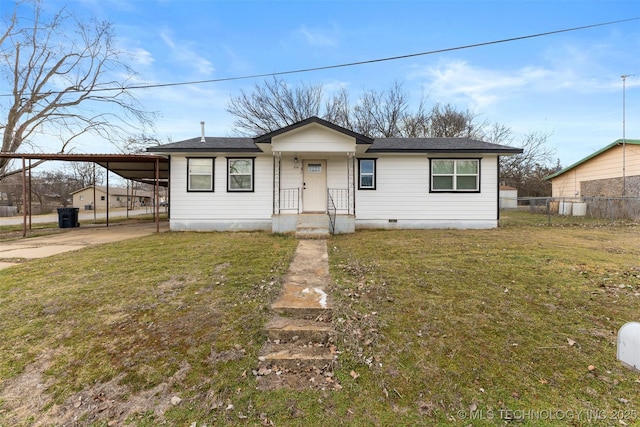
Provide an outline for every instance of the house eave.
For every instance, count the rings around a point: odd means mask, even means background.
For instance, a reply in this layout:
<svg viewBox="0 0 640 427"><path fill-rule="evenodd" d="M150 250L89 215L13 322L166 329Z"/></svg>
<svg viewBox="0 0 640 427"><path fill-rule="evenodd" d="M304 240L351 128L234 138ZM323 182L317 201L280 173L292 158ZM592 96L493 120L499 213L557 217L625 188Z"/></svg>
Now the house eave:
<svg viewBox="0 0 640 427"><path fill-rule="evenodd" d="M237 152L252 153L263 153L264 151L258 147L254 148L225 148L221 147L217 148L205 147L199 148L180 148L166 149L154 151L148 150L151 152L164 154L179 153L196 153L200 152L205 153L233 153Z"/></svg>
<svg viewBox="0 0 640 427"><path fill-rule="evenodd" d="M512 155L523 153L523 149L505 150L495 150L489 149L485 150L471 149L373 149L369 148L365 153L404 153L447 154L458 154L462 153L467 154L489 154Z"/></svg>

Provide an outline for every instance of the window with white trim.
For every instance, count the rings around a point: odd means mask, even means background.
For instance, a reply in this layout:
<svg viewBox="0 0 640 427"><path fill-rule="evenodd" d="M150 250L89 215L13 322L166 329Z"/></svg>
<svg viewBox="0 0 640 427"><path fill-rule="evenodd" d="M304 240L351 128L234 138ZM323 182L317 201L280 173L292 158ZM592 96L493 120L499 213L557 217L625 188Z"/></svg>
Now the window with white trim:
<svg viewBox="0 0 640 427"><path fill-rule="evenodd" d="M254 189L254 158L228 158L227 160L228 166L227 171L228 178L227 182L228 182L227 190L230 192L252 192Z"/></svg>
<svg viewBox="0 0 640 427"><path fill-rule="evenodd" d="M479 192L480 166L480 159L431 159L431 192Z"/></svg>
<svg viewBox="0 0 640 427"><path fill-rule="evenodd" d="M188 174L188 186L187 190L191 192L209 192L214 191L213 181L214 171L214 158L187 158L188 166L187 164Z"/></svg>
<svg viewBox="0 0 640 427"><path fill-rule="evenodd" d="M359 170L359 174L358 189L363 190L375 190L376 186L376 159L358 159Z"/></svg>

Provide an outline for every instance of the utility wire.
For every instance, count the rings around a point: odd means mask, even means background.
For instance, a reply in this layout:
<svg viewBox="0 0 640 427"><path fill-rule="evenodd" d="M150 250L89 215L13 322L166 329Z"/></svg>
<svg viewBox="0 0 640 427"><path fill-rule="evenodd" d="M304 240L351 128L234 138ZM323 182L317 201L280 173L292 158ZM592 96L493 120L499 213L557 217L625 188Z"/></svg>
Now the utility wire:
<svg viewBox="0 0 640 427"><path fill-rule="evenodd" d="M523 40L563 33L576 31L611 25L627 22L640 20L640 16L626 19L593 24L582 26L551 31L528 35L478 43L422 52L389 57L338 64L292 70L276 72L204 80L180 82L136 85L106 88L94 88L89 92L122 91L182 86L191 85L253 79L260 78L304 73L378 63L410 58L467 49ZM65 92L86 92L79 89ZM57 94L62 92L51 91L50 94ZM0 95L1 96L12 96L10 95Z"/></svg>

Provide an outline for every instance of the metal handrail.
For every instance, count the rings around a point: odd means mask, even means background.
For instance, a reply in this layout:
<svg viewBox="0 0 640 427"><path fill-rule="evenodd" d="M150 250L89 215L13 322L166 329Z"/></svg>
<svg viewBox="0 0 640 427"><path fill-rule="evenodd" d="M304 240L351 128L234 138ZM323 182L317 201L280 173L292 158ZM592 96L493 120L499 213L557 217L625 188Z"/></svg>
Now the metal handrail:
<svg viewBox="0 0 640 427"><path fill-rule="evenodd" d="M328 207L327 205L330 227L330 231L331 235L335 235L335 221L337 212L337 208L335 204L332 196L330 191L328 189L327 194Z"/></svg>
<svg viewBox="0 0 640 427"><path fill-rule="evenodd" d="M299 214L300 200L300 190L299 186L294 188L286 188L280 189L279 196L280 197L279 204L279 211L286 210L294 210Z"/></svg>

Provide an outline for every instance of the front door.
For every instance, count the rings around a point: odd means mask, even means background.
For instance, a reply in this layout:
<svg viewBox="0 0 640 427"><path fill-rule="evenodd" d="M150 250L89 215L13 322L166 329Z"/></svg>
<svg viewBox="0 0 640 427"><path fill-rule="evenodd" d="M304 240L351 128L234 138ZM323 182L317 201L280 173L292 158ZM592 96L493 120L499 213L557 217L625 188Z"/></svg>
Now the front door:
<svg viewBox="0 0 640 427"><path fill-rule="evenodd" d="M327 206L326 160L303 160L303 212L326 212Z"/></svg>

